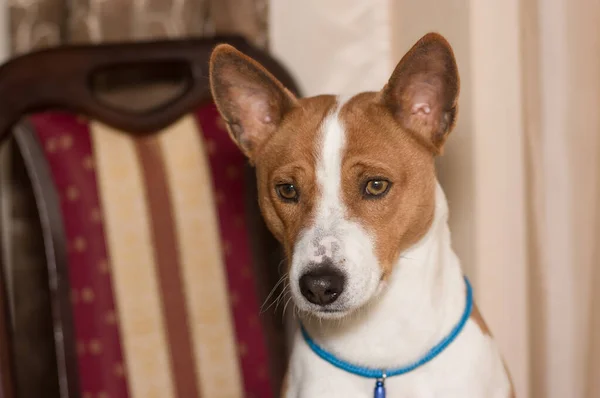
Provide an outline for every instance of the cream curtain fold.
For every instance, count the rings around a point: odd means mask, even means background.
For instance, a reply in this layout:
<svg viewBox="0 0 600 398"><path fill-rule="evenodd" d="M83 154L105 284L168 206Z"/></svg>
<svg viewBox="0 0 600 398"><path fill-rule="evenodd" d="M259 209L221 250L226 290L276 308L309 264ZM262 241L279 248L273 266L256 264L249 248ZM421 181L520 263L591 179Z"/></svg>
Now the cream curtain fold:
<svg viewBox="0 0 600 398"><path fill-rule="evenodd" d="M7 0L10 14L11 49L15 53L23 53L33 49L67 43L93 43L130 40L147 40L221 34L241 34L256 45L263 47L267 45L267 0L132 0L128 1L112 0Z"/></svg>

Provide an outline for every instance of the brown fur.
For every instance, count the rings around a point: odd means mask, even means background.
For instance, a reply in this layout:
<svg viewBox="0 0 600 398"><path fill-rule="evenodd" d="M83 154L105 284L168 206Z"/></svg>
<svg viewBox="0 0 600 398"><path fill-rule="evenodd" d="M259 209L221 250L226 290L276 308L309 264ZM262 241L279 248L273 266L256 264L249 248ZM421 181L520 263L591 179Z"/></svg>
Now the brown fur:
<svg viewBox="0 0 600 398"><path fill-rule="evenodd" d="M491 333L488 327L480 313L476 304L474 304L473 307L470 318L474 321L482 332L482 333L491 337Z"/></svg>
<svg viewBox="0 0 600 398"><path fill-rule="evenodd" d="M433 219L435 191L434 155L416 139L401 128L389 110L379 103L375 93L364 93L351 99L340 111L340 118L345 126L347 137L347 145L342 167L343 183L343 199L351 218L357 220L376 236L376 252L384 271L384 276L388 276L401 251L407 248L423 236L430 226ZM379 199L364 200L362 187L371 178L383 178L389 180L392 184L387 194Z"/></svg>
<svg viewBox="0 0 600 398"><path fill-rule="evenodd" d="M433 154L411 135L402 131L387 109L377 102L375 94L365 93L354 98L346 104L339 114L347 130L347 146L343 163L343 200L351 217L358 220L377 236L376 250L387 277L400 252L422 237L430 225L433 217L435 181ZM336 105L334 96L320 96L299 101L299 106L291 110L284 118L276 133L262 145L256 166L260 193L259 200L265 219L276 237L283 243L287 255L291 255L298 233L312 222L315 210L315 199L319 197L315 174L317 142L323 120ZM379 200L365 200L362 196L362 186L367 177L384 177L393 182L389 194ZM301 199L297 205L281 201L273 188L277 183L294 183L298 188Z"/></svg>
<svg viewBox="0 0 600 398"><path fill-rule="evenodd" d="M335 104L335 98L331 96L320 96L300 100L299 105L287 114L283 120L277 132L265 144L256 163L257 178L259 185L259 201L263 215L272 232L283 245L286 253L290 258L298 233L311 222L314 216L316 199L319 195L317 191L315 169L318 155L315 151L315 143L318 139L321 125L324 119ZM300 199L298 203L286 203L279 198L274 188L278 183L294 183L298 188Z"/></svg>

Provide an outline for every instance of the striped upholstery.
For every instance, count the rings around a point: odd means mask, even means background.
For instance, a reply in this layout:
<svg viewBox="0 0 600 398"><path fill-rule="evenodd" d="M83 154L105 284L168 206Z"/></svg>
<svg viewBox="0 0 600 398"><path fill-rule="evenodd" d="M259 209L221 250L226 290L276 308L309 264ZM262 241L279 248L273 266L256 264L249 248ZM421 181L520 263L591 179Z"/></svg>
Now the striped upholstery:
<svg viewBox="0 0 600 398"><path fill-rule="evenodd" d="M259 298L251 261L250 232L245 215L244 158L230 141L214 106L210 104L156 134L136 138L101 124L64 113L35 114L31 120L46 154L59 195L68 246L68 258L82 398L166 398L271 397L275 395L270 382L268 352L263 324L259 317Z"/></svg>

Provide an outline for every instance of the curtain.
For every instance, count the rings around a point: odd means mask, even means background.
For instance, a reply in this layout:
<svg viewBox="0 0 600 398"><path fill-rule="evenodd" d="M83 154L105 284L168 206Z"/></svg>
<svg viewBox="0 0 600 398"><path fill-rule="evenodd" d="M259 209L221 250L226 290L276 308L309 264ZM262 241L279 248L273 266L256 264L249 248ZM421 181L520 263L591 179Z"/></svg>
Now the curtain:
<svg viewBox="0 0 600 398"><path fill-rule="evenodd" d="M600 354L600 292L597 288L600 275L598 255L600 244L599 214L600 142L600 49L599 34L600 2L547 0L529 4L529 18L522 26L537 25L524 49L530 60L527 78L532 82L524 93L530 104L530 123L526 128L531 186L529 204L532 214L531 310L532 361L533 371L532 395L552 397L600 397L600 362L596 359Z"/></svg>
<svg viewBox="0 0 600 398"><path fill-rule="evenodd" d="M233 33L241 34L256 45L263 47L267 44L266 25L268 4L266 0L133 0L129 1L107 0L8 0L10 12L11 47L14 53L22 53L37 48L67 43L104 42L130 40L143 40Z"/></svg>
<svg viewBox="0 0 600 398"><path fill-rule="evenodd" d="M482 0L414 1L405 0L357 1L304 2L292 4L271 1L270 38L273 53L290 66L307 94L342 93L379 89L398 60L418 38L430 30L444 34L453 45L462 76L459 121L438 164L438 176L448 196L453 243L466 271L473 281L477 302L512 372L518 397L549 398L600 398L600 259L600 58L600 2L580 0L512 0L492 2Z"/></svg>

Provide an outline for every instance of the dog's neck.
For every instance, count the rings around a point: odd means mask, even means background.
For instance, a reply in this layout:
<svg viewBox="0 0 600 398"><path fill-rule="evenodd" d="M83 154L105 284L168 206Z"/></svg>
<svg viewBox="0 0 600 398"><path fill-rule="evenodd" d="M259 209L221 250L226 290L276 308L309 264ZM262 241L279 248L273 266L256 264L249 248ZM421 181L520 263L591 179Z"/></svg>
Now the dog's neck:
<svg viewBox="0 0 600 398"><path fill-rule="evenodd" d="M465 285L459 261L452 249L448 224L448 207L444 193L438 184L436 191L436 204L434 220L426 235L416 244L401 255L391 276L377 298L355 313L341 320L329 320L310 318L302 320L309 334L322 347L349 362L375 368L391 368L405 365L420 358L449 333L458 322L464 309L466 300Z"/></svg>

